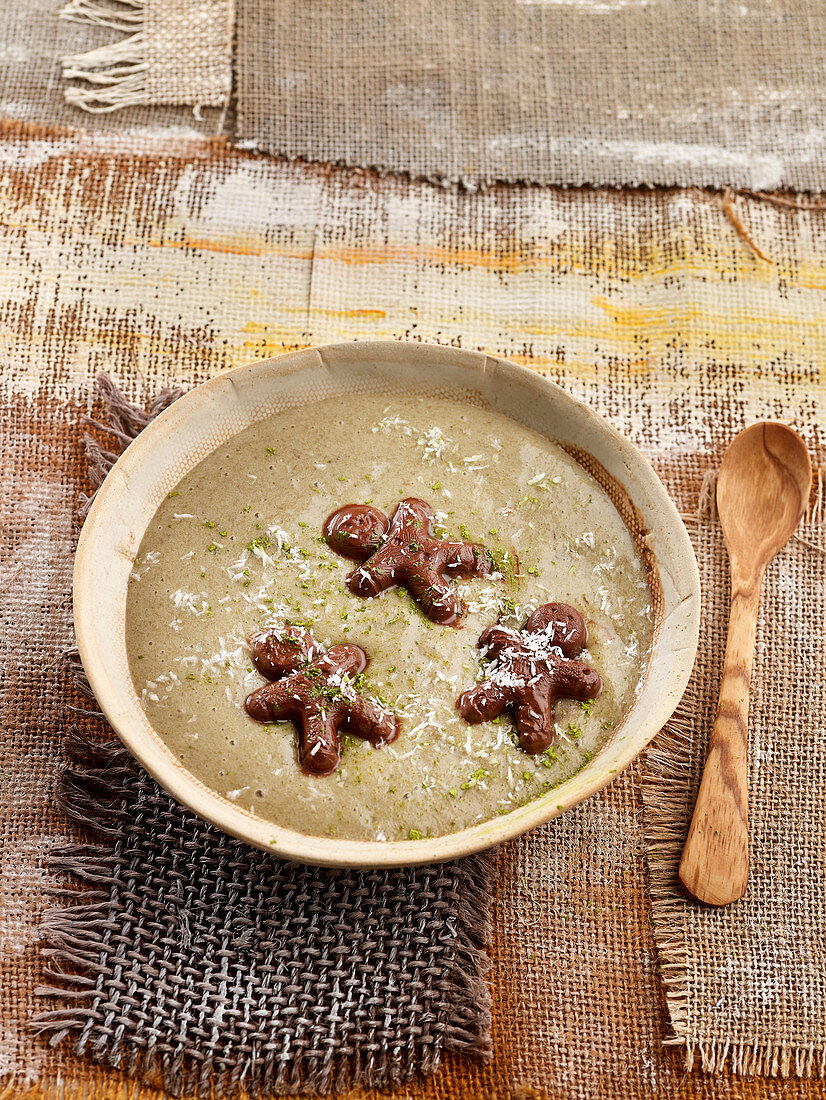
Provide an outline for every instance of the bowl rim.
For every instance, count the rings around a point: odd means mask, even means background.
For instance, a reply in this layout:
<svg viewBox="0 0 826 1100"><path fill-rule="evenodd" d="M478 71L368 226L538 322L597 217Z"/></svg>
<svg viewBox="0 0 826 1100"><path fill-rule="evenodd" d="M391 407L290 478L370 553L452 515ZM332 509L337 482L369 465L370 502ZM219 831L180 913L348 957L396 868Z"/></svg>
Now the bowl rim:
<svg viewBox="0 0 826 1100"><path fill-rule="evenodd" d="M668 721L681 699L694 665L699 636L700 578L692 543L677 509L648 460L626 437L576 396L530 369L496 356L429 343L390 341L353 341L316 346L228 369L191 389L152 421L124 451L95 495L78 540L73 577L73 603L76 638L81 660L98 705L125 747L171 797L223 831L278 856L309 864L359 868L397 867L443 862L490 848L549 821L599 791L631 764ZM679 598L669 614L678 615L685 644L673 651L668 684L643 714L633 704L623 720L635 715L633 735L611 758L612 768L596 768L606 749L561 785L504 815L444 835L413 840L382 841L329 838L294 832L242 809L192 775L152 729L137 700L125 700L111 679L112 641L99 635L95 580L106 519L145 454L163 441L179 419L186 416L189 401L215 397L230 382L266 367L303 368L338 359L354 361L379 354L395 360L412 357L420 367L451 359L459 366L475 366L483 377L494 367L504 380L535 392L538 399L576 406L579 416L605 436L627 469L642 483L658 508L658 526L680 566ZM658 657L656 647L646 677ZM145 528L135 546L136 553Z"/></svg>

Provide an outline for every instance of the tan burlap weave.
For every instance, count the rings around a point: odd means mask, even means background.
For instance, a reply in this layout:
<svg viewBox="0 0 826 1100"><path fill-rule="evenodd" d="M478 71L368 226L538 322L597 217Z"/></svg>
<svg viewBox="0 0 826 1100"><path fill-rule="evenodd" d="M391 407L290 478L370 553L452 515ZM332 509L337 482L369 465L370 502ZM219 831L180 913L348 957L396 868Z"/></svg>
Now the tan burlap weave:
<svg viewBox="0 0 826 1100"><path fill-rule="evenodd" d="M67 83L62 79L61 57L78 56L102 49L123 38L124 34L103 23L60 19L58 15L64 4L59 0L20 0L0 6L0 116L28 122L77 127L103 135L119 136L134 131L172 131L183 134L218 134L223 127L224 107L205 107L196 114L193 106L179 107L152 105L145 101L110 113L92 114L66 102ZM228 55L223 68L228 82L230 69ZM210 63L209 72L216 73L217 60ZM197 103L195 99L184 99L184 103Z"/></svg>
<svg viewBox="0 0 826 1100"><path fill-rule="evenodd" d="M818 0L701 0L313 0L239 0L236 72L239 138L273 154L383 169L476 186L499 180L571 185L698 185L825 190L826 186L826 89L822 77L826 51L826 10Z"/></svg>
<svg viewBox="0 0 826 1100"><path fill-rule="evenodd" d="M476 187L504 180L569 185L695 185L826 190L826 89L821 78L826 54L826 12L818 0L714 0L689 4L678 0L334 0L235 0L237 123L225 127L243 145L279 155L397 172ZM91 45L73 49L48 26L33 34L32 18L41 24L50 0L26 0L0 19L20 24L14 54L0 65L16 67L15 57L45 57L48 43L53 43L52 66L62 57L68 103L99 114L144 104L226 106L231 88L233 0L69 0L63 15L108 32ZM53 71L45 84L24 73L21 83L34 99L58 95Z"/></svg>
<svg viewBox="0 0 826 1100"><path fill-rule="evenodd" d="M105 113L122 108L150 104L225 107L229 101L232 77L233 0L68 0L60 13L62 19L111 29L108 43L75 55L61 51L67 103L93 113Z"/></svg>
<svg viewBox="0 0 826 1100"><path fill-rule="evenodd" d="M48 891L60 885L48 869L48 852L73 832L52 804L52 782L63 750L62 701L72 689L57 658L69 640L72 509L85 465L75 427L94 373L105 368L134 396L170 383L192 384L222 368L300 345L340 338L403 336L481 347L526 362L588 401L650 455L683 514L695 518L705 479L736 429L763 415L794 420L823 465L826 396L826 214L737 200L737 214L771 262L756 258L711 195L662 192L625 194L511 188L471 195L357 173L292 166L195 140L170 147L147 136L132 151L106 154L62 135L10 129L0 139L0 341L3 475L2 638L5 679L0 806L0 987L4 991L0 1062L18 1096L116 1096L113 1079L60 1047L50 1051L29 1029L43 966L38 936ZM756 845L773 841L784 859L756 849L754 895L721 918L680 908L671 876L655 875L655 925L670 986L667 1018L650 919L644 855L646 839L671 858L710 718L717 636L726 589L715 524L690 519L708 583L699 683L705 718L688 713L693 777L666 741L646 767L654 790L645 837L639 763L595 800L502 850L493 898L493 1064L483 1069L450 1058L431 1083L408 1087L410 1097L464 1098L821 1097L821 1080L742 1079L730 1074L733 1059L745 1070L751 1047L769 1071L774 1048L789 1050L788 1071L818 1072L826 1035L817 992L826 926L815 874L823 844L822 701L814 679L792 696L779 670L822 661L822 554L792 545L773 567L762 621L759 677L773 675L771 695L757 694L752 818ZM693 1073L684 1073L684 1054L662 1045L670 1035L695 1055ZM699 1053L723 1070L711 1077L701 1072ZM804 536L822 543L823 528L815 523ZM774 659L770 631L785 629ZM772 730L769 704L786 723Z"/></svg>
<svg viewBox="0 0 826 1100"><path fill-rule="evenodd" d="M705 1070L718 1070L726 1061L745 1074L823 1074L826 1061L826 947L818 915L826 911L826 808L823 797L826 781L826 644L826 525L822 521L802 525L797 539L784 549L767 571L757 638L754 699L750 716L750 881L746 897L733 907L715 911L687 901L675 888L675 876L704 760L705 739L713 718L723 661L729 590L727 560L721 529L711 508L711 494L689 526L700 566L704 597L700 648L693 680L672 726L648 753L643 792L654 922L676 1035L685 1035L689 1069L697 1059ZM824 498L821 484L812 503L822 517Z"/></svg>

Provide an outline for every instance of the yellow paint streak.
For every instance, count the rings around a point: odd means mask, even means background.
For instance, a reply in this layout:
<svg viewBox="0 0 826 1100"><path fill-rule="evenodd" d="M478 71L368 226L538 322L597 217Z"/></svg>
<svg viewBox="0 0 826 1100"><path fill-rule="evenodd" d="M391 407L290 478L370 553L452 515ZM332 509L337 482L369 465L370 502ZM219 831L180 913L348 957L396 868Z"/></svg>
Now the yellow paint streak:
<svg viewBox="0 0 826 1100"><path fill-rule="evenodd" d="M242 362L252 358L266 358L272 355L287 350L287 344L282 340L270 340L263 339L255 341L245 341L242 346L245 352L251 353L248 355L244 355Z"/></svg>
<svg viewBox="0 0 826 1100"><path fill-rule="evenodd" d="M321 316L346 319L354 319L377 320L386 318L388 314L384 310L365 308L361 309L357 308L343 310L319 307L310 309L312 313ZM250 321L243 326L242 332L250 333L265 333L283 327L274 324ZM304 314L308 311L304 308L279 304L279 313L299 313Z"/></svg>
<svg viewBox="0 0 826 1100"><path fill-rule="evenodd" d="M150 239L142 241L134 240L130 242L137 245L143 244L153 248L174 249L186 249L202 252L211 252L232 255L257 257L267 255L278 255L311 261L312 251L277 248L269 248L261 243L245 243L241 240L235 241L220 241L201 238L185 239Z"/></svg>
<svg viewBox="0 0 826 1100"><path fill-rule="evenodd" d="M661 315L666 312L671 315L672 311L661 308L655 309L625 305L621 306L601 296L592 299L593 304L600 308L611 317L613 321L622 325L640 328L651 322L652 317ZM696 316L699 311L693 309L690 313Z"/></svg>
<svg viewBox="0 0 826 1100"><path fill-rule="evenodd" d="M736 262L743 259L737 246L726 251L718 239L705 256L692 249L693 254L677 261L673 255L673 241L647 251L646 256L620 254L607 242L599 257L592 240L584 239L555 245L544 251L515 246L505 249L451 248L435 245L378 244L346 245L310 250L281 245L271 245L246 237L230 240L185 237L135 240L128 243L162 249L180 249L252 257L276 256L293 260L338 263L350 266L379 265L407 265L486 270L498 274L521 274L551 270L599 276L645 277L657 281L670 276L696 274L709 275L711 269L722 275L730 274ZM762 265L753 267L747 272L748 280L768 284L774 280L773 272L762 270ZM826 280L826 268L821 276Z"/></svg>
<svg viewBox="0 0 826 1100"><path fill-rule="evenodd" d="M232 238L185 237L173 238L124 237L121 244L141 248L184 250L254 258L274 257L308 263L315 261L355 266L372 265L396 265L466 270L477 269L501 275L527 275L555 270L563 278L580 275L595 280L625 279L656 284L675 278L701 277L708 285L718 278L726 282L772 288L776 285L778 271L782 273L790 289L826 290L826 264L808 257L786 267L779 258L773 267L763 264L742 247L738 237L708 232L700 239L675 230L647 243L645 249L635 248L629 225L629 236L621 249L610 236L604 239L601 249L593 238L570 234L540 250L521 243L517 238L506 248L451 248L438 245L395 243L319 246L314 249L280 244L269 245L261 238L247 234ZM42 227L38 222L0 222L0 229L5 226L37 233ZM105 240L109 234L90 232L88 239ZM250 288L249 295L260 295L260 289ZM340 311L339 316L347 316L350 311Z"/></svg>
<svg viewBox="0 0 826 1100"><path fill-rule="evenodd" d="M551 256L538 257L533 255L528 259L519 251L502 252L479 249L448 249L437 246L371 245L338 246L333 248L318 248L314 251L280 246L268 246L262 241L250 241L250 239L224 240L186 238L172 238L135 240L130 243L161 249L183 249L243 256L276 256L307 261L314 260L332 261L349 265L363 265L397 263L424 263L436 266L471 268L476 267L498 272L519 273L538 267L556 266Z"/></svg>
<svg viewBox="0 0 826 1100"><path fill-rule="evenodd" d="M96 247L108 258L112 233L108 218L94 219L85 230L82 244L93 261L91 302L108 305L96 292L100 285L128 288L130 302L139 302L142 289L197 273L202 284L221 288L208 313L218 339L197 351L209 365L244 362L295 347L297 338L318 341L402 335L415 317L417 336L461 339L465 346L485 345L540 369L560 367L582 376L603 376L606 356L618 359L633 374L659 373L668 387L664 366L676 346L695 363L733 362L754 373L797 347L808 362L819 350L810 333L826 331L826 257L802 235L793 248L771 226L783 222L779 215L752 214L754 237L774 239L772 266L761 263L745 247L722 214L695 212L663 224L622 208L595 216L590 234L581 215L549 202L563 231L538 245L520 234L518 217L508 235L467 229L460 239L442 228L455 220L446 201L443 214L397 230L397 239L384 240L383 229L358 241L358 228L310 247L314 226L283 227L273 240L256 216L240 230L215 222L159 223L146 236L136 229L117 237L117 251L142 253L143 265L127 270L98 263ZM174 316L174 303L159 307L159 333L131 332L98 323L92 310L87 328L72 328L73 339L90 347L103 344L114 351L176 357L181 343L164 335ZM50 230L34 217L28 228L15 218L16 208L4 219L8 285L28 267L28 254L20 257L13 230L30 228L26 247L47 256ZM40 320L32 333L15 320L20 330L2 337L3 345L39 349L48 342ZM39 287L50 286L59 272L46 265ZM178 252L177 259L161 260L153 250ZM363 274L348 268L375 266ZM61 293L73 303L63 279Z"/></svg>

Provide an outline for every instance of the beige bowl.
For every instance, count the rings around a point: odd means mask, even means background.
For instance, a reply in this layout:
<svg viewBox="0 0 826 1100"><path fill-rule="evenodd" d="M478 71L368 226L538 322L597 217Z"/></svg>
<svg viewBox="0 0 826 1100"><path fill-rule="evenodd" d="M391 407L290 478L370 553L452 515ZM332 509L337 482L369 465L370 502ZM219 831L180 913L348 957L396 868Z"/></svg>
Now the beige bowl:
<svg viewBox="0 0 826 1100"><path fill-rule="evenodd" d="M322 865L372 867L442 861L490 847L548 821L594 793L630 764L669 718L681 698L693 666L698 640L699 576L691 544L678 513L647 460L607 422L563 390L526 369L484 354L415 343L353 342L292 353L229 371L192 390L147 427L117 462L96 497L80 537L74 573L74 617L81 658L97 700L125 746L170 795L224 831L281 856ZM253 423L278 411L331 397L353 393L419 394L475 400L520 422L571 450L609 492L649 564L655 619L653 652L635 703L601 751L578 773L540 798L507 814L452 834L429 839L389 842L341 840L304 835L278 826L234 804L195 778L171 753L144 715L129 672L125 633L126 594L130 572L145 531L158 506L182 478L209 453Z"/></svg>

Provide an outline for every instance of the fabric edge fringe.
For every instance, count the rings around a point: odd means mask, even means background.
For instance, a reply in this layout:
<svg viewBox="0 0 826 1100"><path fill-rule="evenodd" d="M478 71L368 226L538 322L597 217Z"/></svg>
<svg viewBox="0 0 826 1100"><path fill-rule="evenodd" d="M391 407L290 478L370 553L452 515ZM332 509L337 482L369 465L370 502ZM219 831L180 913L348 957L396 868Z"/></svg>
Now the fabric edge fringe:
<svg viewBox="0 0 826 1100"><path fill-rule="evenodd" d="M105 887L111 883L115 859L114 851L107 844L67 843L54 851L50 860L51 868L80 882L79 888L59 888L52 893L61 903L45 910L41 924L44 957L49 961L43 972L49 982L36 988L35 995L58 997L65 1003L59 1008L41 1012L32 1018L32 1027L38 1034L47 1034L53 1047L72 1031L82 1031L86 1021L82 1005L95 995L100 963L92 948L104 920ZM64 747L67 763L60 769L55 790L56 805L68 819L102 837L117 833L118 809L128 789L131 758L118 741L97 743L74 726L68 730ZM83 438L93 492L80 494L80 515L87 515L95 495L118 458L144 428L184 393L183 389L164 389L157 394L147 410L129 400L106 374L96 376L97 395L102 402L105 422L86 417L85 424L114 439L109 449L87 430ZM76 688L94 704L84 715L104 718L98 710L76 648L64 655ZM127 0L136 6L144 0ZM73 0L81 6L86 0Z"/></svg>
<svg viewBox="0 0 826 1100"><path fill-rule="evenodd" d="M629 190L647 193L665 189L695 190L717 199L728 190L738 197L751 199L760 204L771 200L765 195L786 194L818 200L826 194L826 187L814 180L783 180L769 192L747 175L723 178L711 172L701 176L688 174L694 165L684 173L663 171L662 163L652 164L647 172L610 173L590 164L575 171L550 173L540 179L525 173L508 173L504 171L472 175L414 169L375 162L368 157L334 156L317 150L288 148L284 142L280 143L243 133L246 128L254 129L243 117L243 108L239 107L238 119L230 138L232 146L238 150L304 166L322 165L358 174L370 174L382 179L395 179L411 184L427 184L445 191L454 189L472 196L510 186L536 190L546 189L620 192Z"/></svg>
<svg viewBox="0 0 826 1100"><path fill-rule="evenodd" d="M742 1076L794 1077L826 1077L826 1048L771 1042L732 1042L696 1041L688 1038L688 993L687 960L679 935L683 904L673 892L688 826L688 805L693 793L681 791L680 786L693 737L692 726L687 715L700 710L694 687L689 683L676 713L646 751L641 790L644 814L644 840L652 913L652 926L673 1036L664 1040L667 1045L683 1047L685 1072L693 1070L697 1059L702 1070L712 1075L727 1070ZM801 525L813 534L826 524L826 467L814 468L812 491ZM700 486L696 514L691 518L701 524L719 523L716 500L717 468L707 471ZM825 548L797 535L798 540L815 552L826 553ZM685 820L685 827L674 824Z"/></svg>
<svg viewBox="0 0 826 1100"><path fill-rule="evenodd" d="M63 78L67 83L64 94L67 103L94 114L108 113L124 107L148 104L146 46L144 26L146 8L144 0L70 0L59 13L60 19L95 26L104 26L119 31L124 37L82 54L65 56L61 59Z"/></svg>
<svg viewBox="0 0 826 1100"><path fill-rule="evenodd" d="M80 1032L78 1053L82 1053L83 1030L89 1019L84 1005L96 995L98 978L102 971L98 946L106 925L107 889L113 882L116 860L115 850L110 844L83 841L66 844L52 852L49 868L78 882L78 887L59 888L53 892L59 903L45 910L41 923L42 953L48 961L43 972L47 982L36 987L35 996L59 998L63 1003L59 1008L42 1011L32 1018L32 1028L54 1047L71 1032ZM66 751L70 762L61 769L55 793L55 805L69 820L100 837L115 835L133 772L131 757L119 742L97 742L75 727L68 731Z"/></svg>
<svg viewBox="0 0 826 1100"><path fill-rule="evenodd" d="M147 31L151 0L69 0L57 15L60 19L93 27L106 27L119 32L120 38L87 52L61 57L62 76L65 83L64 96L67 103L90 114L106 114L128 107L147 105L192 106L196 118L201 118L201 107L219 107L223 109L219 131L223 133L225 116L232 95L232 60L234 37L234 0L225 0L226 14L225 35L221 47L224 51L224 76L196 99L194 91L159 94L150 75L158 66L149 60L157 55Z"/></svg>
<svg viewBox="0 0 826 1100"><path fill-rule="evenodd" d="M97 996L98 979L102 973L99 948L100 937L107 927L108 888L112 885L116 856L110 844L72 843L56 849L48 863L52 870L77 882L78 886L54 890L58 903L45 910L41 923L42 955L48 960L43 970L45 982L34 990L36 997L59 998L59 1008L40 1011L32 1018L32 1029L54 1047L70 1033L78 1033L77 1053L84 1054L84 1031L90 1019L86 1004ZM116 833L120 807L132 773L127 752L119 744L97 744L75 730L70 730L71 750L78 753L78 763L67 765L59 779L54 803L73 822L100 836L110 836Z"/></svg>
<svg viewBox="0 0 826 1100"><path fill-rule="evenodd" d="M460 900L457 915L458 930L453 964L448 979L450 1002L445 1035L445 1050L475 1055L487 1064L492 1058L492 995L485 978L491 967L487 947L490 941L490 900L495 878L495 855L483 853L466 857L458 864Z"/></svg>
<svg viewBox="0 0 826 1100"><path fill-rule="evenodd" d="M96 382L99 396L103 403L107 423L89 417L85 418L85 424L114 438L114 449L107 448L89 432L84 433L84 443L88 464L88 476L93 486L92 494L80 493L81 516L85 516L89 511L96 492L122 453L150 423L184 393L183 389L164 389L157 394L147 410L129 401L107 375L97 375ZM87 696L92 693L81 686Z"/></svg>
<svg viewBox="0 0 826 1100"><path fill-rule="evenodd" d="M669 723L647 752L642 786L645 849L652 909L653 932L673 1035L665 1040L666 1045L683 1047L685 1071L691 1072L697 1061L704 1072L714 1074L728 1070L741 1076L788 1077L821 1077L826 1075L826 1048L811 1046L804 1048L787 1043L694 1041L688 1037L688 990L687 959L679 936L683 905L675 894L674 887L687 829L675 826L675 821L686 820L686 795L678 788L692 739L692 730L687 718L679 716ZM690 688L683 700L690 710L693 699Z"/></svg>
<svg viewBox="0 0 826 1100"><path fill-rule="evenodd" d="M684 817L685 801L680 792L678 782L692 739L689 721L678 715L672 719L647 750L641 787L644 815L644 840L652 914L652 927L673 1035L665 1040L666 1044L684 1046L686 1055L686 1069L690 1069L693 1061L693 1049L685 1034L688 1014L687 960L679 939L679 902L674 899L673 887L684 840L684 830L674 825ZM685 707L690 685L680 705Z"/></svg>

